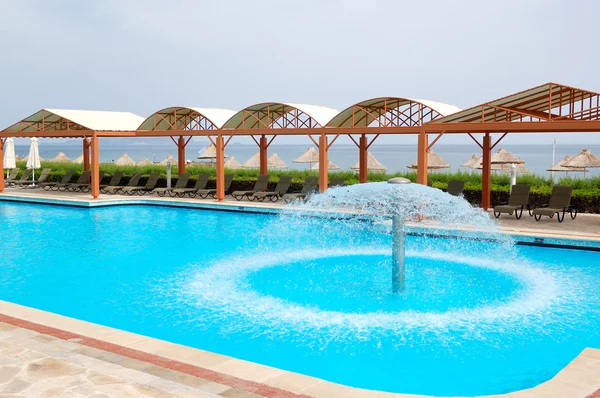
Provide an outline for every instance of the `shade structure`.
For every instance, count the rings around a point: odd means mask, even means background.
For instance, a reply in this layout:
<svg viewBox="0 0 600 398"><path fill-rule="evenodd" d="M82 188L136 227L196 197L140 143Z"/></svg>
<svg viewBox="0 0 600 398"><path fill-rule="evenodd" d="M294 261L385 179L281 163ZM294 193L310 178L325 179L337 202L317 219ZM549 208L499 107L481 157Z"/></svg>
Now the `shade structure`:
<svg viewBox="0 0 600 398"><path fill-rule="evenodd" d="M155 164L147 158L144 158L136 163L137 166L147 166Z"/></svg>
<svg viewBox="0 0 600 398"><path fill-rule="evenodd" d="M436 154L433 150L429 150L428 153L428 162L427 160L428 169L435 170L447 168L450 168L450 166L440 155ZM417 161L407 167L411 169L418 169Z"/></svg>
<svg viewBox="0 0 600 398"><path fill-rule="evenodd" d="M331 161L328 161L328 170L339 170L340 168L340 167ZM316 163L316 164L311 167L311 170L319 170L319 162Z"/></svg>
<svg viewBox="0 0 600 398"><path fill-rule="evenodd" d="M466 161L460 165L460 167L475 168L480 162L481 157L475 154L473 154L471 158L470 158Z"/></svg>
<svg viewBox="0 0 600 398"><path fill-rule="evenodd" d="M367 152L367 170L369 171L380 172L386 172L387 168L382 164L369 152ZM359 162L357 162L350 168L357 171L361 169L360 168Z"/></svg>
<svg viewBox="0 0 600 398"><path fill-rule="evenodd" d="M522 164L526 162L516 156L511 154L501 147L496 154L491 157L491 164Z"/></svg>
<svg viewBox="0 0 600 398"><path fill-rule="evenodd" d="M492 164L491 166L491 170L493 171L510 172L511 170L510 164ZM518 163L520 164L515 163L517 173L520 174L529 174L532 172L523 165L525 164ZM482 169L482 161L480 160L478 165L473 168L480 170Z"/></svg>
<svg viewBox="0 0 600 398"><path fill-rule="evenodd" d="M286 169L290 167L276 154L278 153L275 153L267 159L267 167L270 169Z"/></svg>
<svg viewBox="0 0 600 398"><path fill-rule="evenodd" d="M80 155L80 156L73 160L73 163L79 164L83 164L83 155Z"/></svg>
<svg viewBox="0 0 600 398"><path fill-rule="evenodd" d="M66 156L63 152L59 152L55 157L50 160L50 162L73 163L72 162L72 160Z"/></svg>
<svg viewBox="0 0 600 398"><path fill-rule="evenodd" d="M216 159L216 147L212 142L209 146L200 151L199 156L198 154L197 159L215 161ZM225 154L224 157L226 158L230 157Z"/></svg>
<svg viewBox="0 0 600 398"><path fill-rule="evenodd" d="M159 163L159 165L163 166L167 166L168 162L170 161L172 165L173 165L177 164L177 160L173 157L174 156L168 155L164 160Z"/></svg>
<svg viewBox="0 0 600 398"><path fill-rule="evenodd" d="M563 165L568 168L596 168L600 167L600 159L596 156L588 149L583 149L581 153L575 156Z"/></svg>
<svg viewBox="0 0 600 398"><path fill-rule="evenodd" d="M312 147L310 147L301 155L296 159L292 161L295 163L308 163L310 164L315 163L319 161L319 153Z"/></svg>
<svg viewBox="0 0 600 398"><path fill-rule="evenodd" d="M41 166L41 161L39 156L39 152L38 139L34 137L35 138L31 138L30 149L27 159L26 167L29 169L39 169Z"/></svg>
<svg viewBox="0 0 600 398"><path fill-rule="evenodd" d="M5 144L4 163L4 167L7 169L12 169L16 167L16 160L14 143L14 139L12 137L8 137Z"/></svg>
<svg viewBox="0 0 600 398"><path fill-rule="evenodd" d="M230 169L239 169L243 166L232 156L224 163L224 167Z"/></svg>
<svg viewBox="0 0 600 398"><path fill-rule="evenodd" d="M137 163L126 154L123 154L121 157L114 162L115 165L124 166L135 166L136 164Z"/></svg>
<svg viewBox="0 0 600 398"><path fill-rule="evenodd" d="M554 165L550 168L546 170L552 172L566 172L564 173L573 172L584 172L584 173L589 171L588 169L581 167L567 167L564 165L570 161L573 158L569 156L565 156L565 158Z"/></svg>
<svg viewBox="0 0 600 398"><path fill-rule="evenodd" d="M251 168L251 169L260 167L260 152L257 152L241 166L244 168Z"/></svg>

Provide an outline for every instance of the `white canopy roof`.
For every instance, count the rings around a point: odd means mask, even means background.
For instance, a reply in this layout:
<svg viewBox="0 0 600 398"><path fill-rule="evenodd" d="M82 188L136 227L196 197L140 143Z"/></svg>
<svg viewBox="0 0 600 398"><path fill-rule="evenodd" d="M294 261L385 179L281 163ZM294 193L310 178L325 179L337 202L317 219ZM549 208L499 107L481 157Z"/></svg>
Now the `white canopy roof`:
<svg viewBox="0 0 600 398"><path fill-rule="evenodd" d="M31 131L37 131L41 129L35 125L44 122L46 131L53 131L62 130L60 122L69 122L73 124L69 126L71 130L112 131L135 131L140 124L144 121L144 117L128 112L117 112L78 110L50 109L43 109L3 130L8 132Z"/></svg>
<svg viewBox="0 0 600 398"><path fill-rule="evenodd" d="M314 105L274 102L266 102L253 105L242 110L236 113L223 125L223 128L228 129L249 128L265 128L266 125L277 120L287 113L297 110L308 116L321 126L325 126L330 120L338 114L337 110L332 108Z"/></svg>
<svg viewBox="0 0 600 398"><path fill-rule="evenodd" d="M138 130L170 130L174 128L184 130L186 127L181 120L173 120L175 115L179 116L188 115L194 118L198 117L202 117L210 121L215 128L221 128L225 122L231 118L237 112L227 109L191 107L169 107L160 110L154 113L147 118L139 125Z"/></svg>

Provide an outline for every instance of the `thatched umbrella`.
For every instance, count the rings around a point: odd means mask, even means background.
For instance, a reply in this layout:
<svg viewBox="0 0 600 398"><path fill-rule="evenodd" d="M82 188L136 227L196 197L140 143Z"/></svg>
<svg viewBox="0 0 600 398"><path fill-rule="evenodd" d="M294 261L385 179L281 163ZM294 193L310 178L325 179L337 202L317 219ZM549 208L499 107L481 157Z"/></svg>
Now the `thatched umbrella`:
<svg viewBox="0 0 600 398"><path fill-rule="evenodd" d="M387 168L383 165L369 152L367 152L367 170L369 171L380 172L386 172ZM360 170L359 160L350 168L353 170Z"/></svg>
<svg viewBox="0 0 600 398"><path fill-rule="evenodd" d="M21 160L20 158L20 161L24 161L27 162L29 158L29 155L24 156ZM44 162L47 160L43 159L45 158L39 157L38 158L40 162Z"/></svg>
<svg viewBox="0 0 600 398"><path fill-rule="evenodd" d="M498 152L491 157L491 164L522 164L526 162L516 156L511 154L507 151L501 147Z"/></svg>
<svg viewBox="0 0 600 398"><path fill-rule="evenodd" d="M339 170L340 168L340 167L331 161L328 161L328 170ZM311 170L319 170L319 162L316 163L316 164L311 167Z"/></svg>
<svg viewBox="0 0 600 398"><path fill-rule="evenodd" d="M511 169L510 165L502 164L492 164L491 166L491 170L496 172L499 171L505 172L509 172L512 170ZM522 163L518 163L520 164L515 164L517 173L520 174L530 174L531 172L530 170L525 167ZM478 164L473 167L475 169L482 170L483 166L482 165L482 161L480 160Z"/></svg>
<svg viewBox="0 0 600 398"><path fill-rule="evenodd" d="M480 156L473 154L471 158L470 158L466 161L460 165L460 167L475 168L480 162Z"/></svg>
<svg viewBox="0 0 600 398"><path fill-rule="evenodd" d="M74 160L73 159L73 163L79 164L83 164L83 154L81 155Z"/></svg>
<svg viewBox="0 0 600 398"><path fill-rule="evenodd" d="M73 161L62 152L60 152L57 154L58 155L49 161L51 162L70 163Z"/></svg>
<svg viewBox="0 0 600 398"><path fill-rule="evenodd" d="M149 166L155 164L147 158L145 158L137 162L136 166Z"/></svg>
<svg viewBox="0 0 600 398"><path fill-rule="evenodd" d="M313 168L311 167L313 163L317 163L319 160L319 154L313 147L309 147L306 152L304 152L301 156L294 160L292 161L295 163L307 163L309 164L309 168Z"/></svg>
<svg viewBox="0 0 600 398"><path fill-rule="evenodd" d="M197 158L197 159L201 159L215 161L216 159L216 147L215 145L211 143L210 145L201 151L200 152ZM230 157L224 153L224 157L226 158Z"/></svg>
<svg viewBox="0 0 600 398"><path fill-rule="evenodd" d="M251 169L260 167L260 152L257 152L247 161L241 166L244 168L251 168Z"/></svg>
<svg viewBox="0 0 600 398"><path fill-rule="evenodd" d="M286 169L290 167L276 154L278 153L275 153L267 159L267 167L270 169Z"/></svg>
<svg viewBox="0 0 600 398"><path fill-rule="evenodd" d="M177 160L170 155L168 155L166 159L159 163L159 165L163 166L167 166L167 164L170 160L171 164L177 164Z"/></svg>
<svg viewBox="0 0 600 398"><path fill-rule="evenodd" d="M450 166L440 155L436 154L433 150L428 150L428 169L435 170L439 169L450 168ZM406 167L412 169L418 169L418 164L416 162Z"/></svg>
<svg viewBox="0 0 600 398"><path fill-rule="evenodd" d="M123 154L121 157L114 162L115 165L124 166L135 166L136 164L137 163L126 154Z"/></svg>
<svg viewBox="0 0 600 398"><path fill-rule="evenodd" d="M236 161L232 155L224 164L225 168L232 169L240 169L242 166L237 160Z"/></svg>
<svg viewBox="0 0 600 398"><path fill-rule="evenodd" d="M569 156L565 156L565 158L554 165L550 168L546 170L552 172L565 172L567 176L569 171L570 172L581 172L585 173L589 171L589 170L583 167L567 167L564 165L570 161L573 158Z"/></svg>
<svg viewBox="0 0 600 398"><path fill-rule="evenodd" d="M568 168L596 168L600 167L600 159L596 156L588 149L583 149L581 153L575 156L563 165Z"/></svg>

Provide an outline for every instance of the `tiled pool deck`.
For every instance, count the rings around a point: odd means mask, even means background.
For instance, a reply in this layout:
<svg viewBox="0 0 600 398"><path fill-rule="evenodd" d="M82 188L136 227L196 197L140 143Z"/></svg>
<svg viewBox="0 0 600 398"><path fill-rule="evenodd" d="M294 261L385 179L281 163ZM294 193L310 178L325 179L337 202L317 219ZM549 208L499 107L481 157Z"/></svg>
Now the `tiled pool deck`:
<svg viewBox="0 0 600 398"><path fill-rule="evenodd" d="M353 388L217 354L179 345L6 302L0 301L0 397L62 396L125 397L282 397L409 397L412 395L394 394ZM126 204L143 203L159 205L195 207L234 211L277 212L283 208L283 204L229 201L219 203L211 200L103 195L99 200L91 201L89 194L50 192L39 190L7 189L0 196L0 200L43 202L88 207L104 206L120 203ZM545 219L537 223L526 215L520 221L508 216L501 219L502 229L522 242L531 242L558 245L576 245L596 249L600 248L600 216L583 214L572 220L568 217L561 225L554 219ZM534 388L497 396L512 397L600 397L600 349L588 348L552 379ZM413 227L435 228L435 224L426 221Z"/></svg>

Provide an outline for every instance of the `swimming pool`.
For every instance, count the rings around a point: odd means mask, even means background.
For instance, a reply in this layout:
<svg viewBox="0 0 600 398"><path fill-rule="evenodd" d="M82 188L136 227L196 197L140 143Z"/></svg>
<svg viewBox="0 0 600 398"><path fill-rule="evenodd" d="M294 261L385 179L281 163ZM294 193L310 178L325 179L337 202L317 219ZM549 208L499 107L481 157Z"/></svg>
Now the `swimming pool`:
<svg viewBox="0 0 600 398"><path fill-rule="evenodd" d="M504 258L496 252L495 243L408 236L407 292L401 296L389 294L389 235L367 229L331 234L342 221L311 219L312 228L288 226L278 216L149 206L118 206L93 209L27 204L0 203L0 235L3 251L0 267L0 299L12 302L357 387L397 392L442 395L477 395L507 392L531 387L551 378L586 347L600 347L600 252L520 246Z"/></svg>

